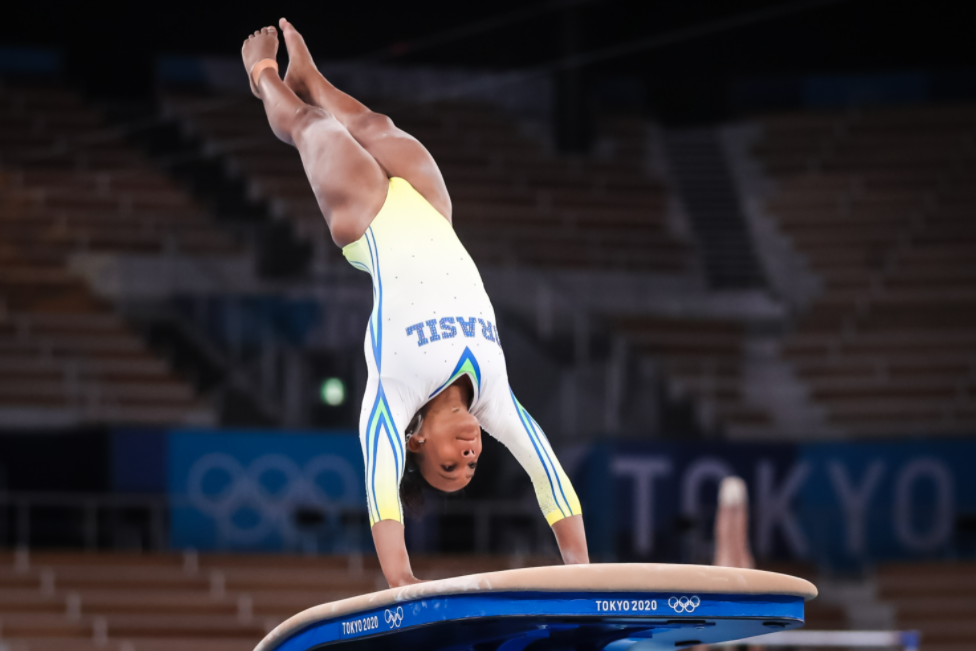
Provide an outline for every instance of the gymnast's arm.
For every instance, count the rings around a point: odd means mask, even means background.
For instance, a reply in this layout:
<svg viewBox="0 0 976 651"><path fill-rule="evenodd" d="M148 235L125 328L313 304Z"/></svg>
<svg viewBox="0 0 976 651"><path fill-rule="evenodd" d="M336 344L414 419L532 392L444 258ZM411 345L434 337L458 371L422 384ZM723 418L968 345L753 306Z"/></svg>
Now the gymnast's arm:
<svg viewBox="0 0 976 651"><path fill-rule="evenodd" d="M564 563L568 565L575 564L588 564L589 560L582 514L568 516L552 524L552 528Z"/></svg>
<svg viewBox="0 0 976 651"><path fill-rule="evenodd" d="M413 575L405 543L404 530L404 525L396 520L382 520L372 525L372 533L374 544L383 573L391 589L422 582Z"/></svg>
<svg viewBox="0 0 976 651"><path fill-rule="evenodd" d="M400 446L385 431L403 432L417 408L405 405L402 401L402 392L389 381L388 387L397 388L388 394L380 388L378 374L371 364L360 421L360 438L364 456L366 477L370 478L365 487L373 541L382 572L391 588L401 587L420 582L413 574L405 543L403 513L399 495L399 482L402 469L404 440ZM382 404L385 416L373 418L373 411L376 404Z"/></svg>
<svg viewBox="0 0 976 651"><path fill-rule="evenodd" d="M501 396L489 401L478 415L484 429L508 448L529 475L541 508L555 535L564 564L589 564L589 559L581 507L577 496L568 477L561 466L541 428L517 400L509 388Z"/></svg>

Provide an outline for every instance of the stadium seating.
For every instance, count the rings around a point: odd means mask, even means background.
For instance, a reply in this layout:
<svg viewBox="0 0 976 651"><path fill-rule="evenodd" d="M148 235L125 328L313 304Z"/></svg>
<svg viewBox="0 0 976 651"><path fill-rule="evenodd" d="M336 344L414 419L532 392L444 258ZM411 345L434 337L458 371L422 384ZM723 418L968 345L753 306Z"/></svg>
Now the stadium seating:
<svg viewBox="0 0 976 651"><path fill-rule="evenodd" d="M914 564L883 566L877 574L879 597L894 604L896 612L896 626L902 630L919 630L922 634L922 648L928 651L962 651L970 649L976 636L976 563Z"/></svg>
<svg viewBox="0 0 976 651"><path fill-rule="evenodd" d="M374 103L375 110L389 112L401 127L417 137L432 152L444 174L451 195L458 234L479 264L585 269L617 269L668 272L687 271L691 262L689 247L671 233L665 221L666 188L629 162L568 160L548 154L541 144L521 133L517 121L488 106L455 102L424 106L386 106ZM275 140L259 102L234 96L196 96L171 92L164 97L167 111L180 117L189 131L203 138L211 150L226 155L234 170L248 179L253 194L270 200L279 216L295 220L301 231L317 243L322 257L331 248L321 214L295 151Z"/></svg>
<svg viewBox="0 0 976 651"><path fill-rule="evenodd" d="M207 556L40 553L28 557L0 553L0 647L6 651L48 651L103 649L135 651L169 651L175 647L205 651L250 651L266 633L286 617L312 606L387 587L374 557L325 557L313 558L217 555ZM466 557L444 558L419 556L412 560L416 572L423 577L436 578L512 568L511 559L500 557ZM522 566L548 565L547 559L521 559Z"/></svg>
<svg viewBox="0 0 976 651"><path fill-rule="evenodd" d="M713 319L677 318L623 318L614 320L614 331L626 338L633 353L654 359L668 382L668 386L673 398L693 399L699 410L698 423L709 431L724 431L734 434L738 431L754 431L772 425L771 417L763 408L748 403L743 392L743 375L745 332L742 323Z"/></svg>
<svg viewBox="0 0 976 651"><path fill-rule="evenodd" d="M958 106L860 110L843 113L814 113L769 117L762 121L763 135L753 150L775 187L764 208L823 282L823 290L810 307L798 316L796 330L785 339L782 351L810 388L811 397L826 408L831 423L847 433L863 435L971 433L976 425L976 297L974 290L976 229L971 217L976 209L976 193L971 182L976 165L971 142L976 134L976 106Z"/></svg>
<svg viewBox="0 0 976 651"><path fill-rule="evenodd" d="M189 384L175 377L117 317L110 305L92 295L86 285L68 271L71 255L92 252L213 254L238 250L238 244L211 223L208 214L162 174L151 168L77 93L58 85L5 85L0 92L0 356L0 406L16 423L67 424L86 422L171 423L213 421L212 408L200 402Z"/></svg>

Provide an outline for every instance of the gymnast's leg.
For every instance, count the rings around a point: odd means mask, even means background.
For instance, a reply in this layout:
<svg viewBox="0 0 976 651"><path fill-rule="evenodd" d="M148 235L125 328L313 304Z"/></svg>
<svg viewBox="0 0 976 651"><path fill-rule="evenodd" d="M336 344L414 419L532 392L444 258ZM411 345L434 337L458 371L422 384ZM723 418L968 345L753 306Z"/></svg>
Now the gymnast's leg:
<svg viewBox="0 0 976 651"><path fill-rule="evenodd" d="M748 508L748 497L746 483L740 477L727 477L720 483L718 506L715 523L715 542L714 565L747 569L755 568L755 563L749 546Z"/></svg>
<svg viewBox="0 0 976 651"><path fill-rule="evenodd" d="M283 81L304 101L329 111L349 132L362 147L374 157L389 177L399 177L405 179L436 209L450 221L452 217L451 203L442 174L432 156L417 139L395 126L389 117L372 111L357 100L337 89L318 71L302 37L286 19L282 18L279 24L282 30L289 55L289 65Z"/></svg>
<svg viewBox="0 0 976 651"><path fill-rule="evenodd" d="M745 483L741 478L732 476L724 478L719 486L718 507L715 523L715 547L713 564L717 566L751 569L755 566L749 543L748 508L748 491ZM690 651L707 651L708 646L696 646ZM758 651L760 647L748 646L749 651Z"/></svg>
<svg viewBox="0 0 976 651"><path fill-rule="evenodd" d="M388 177L374 158L352 137L347 129L327 110L306 104L279 78L276 68L258 66L257 79L251 78L255 94L262 100L271 127L277 137L298 149L309 181L335 242L342 247L360 238L384 203L388 189ZM267 27L256 32L245 41L242 51L245 66L249 76L257 63L275 59L279 38L274 27Z"/></svg>

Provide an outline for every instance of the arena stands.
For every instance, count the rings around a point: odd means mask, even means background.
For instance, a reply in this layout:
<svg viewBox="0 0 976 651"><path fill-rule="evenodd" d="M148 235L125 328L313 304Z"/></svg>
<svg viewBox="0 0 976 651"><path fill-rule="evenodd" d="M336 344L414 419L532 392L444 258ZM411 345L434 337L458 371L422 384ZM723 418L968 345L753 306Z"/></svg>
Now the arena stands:
<svg viewBox="0 0 976 651"><path fill-rule="evenodd" d="M760 406L750 403L745 394L744 372L747 334L743 323L730 320L695 318L636 317L616 319L613 329L626 339L633 353L655 360L667 380L673 398L694 400L699 412L697 416L700 425L708 432L724 430L734 436L741 433L768 429L772 423L770 414Z"/></svg>
<svg viewBox="0 0 976 651"><path fill-rule="evenodd" d="M95 252L161 253L176 250L197 255L225 252L239 248L231 237L211 225L207 214L169 180L149 167L76 93L60 85L7 85L0 92L0 277L0 367L3 371L0 398L5 422L23 425L62 425L83 422L164 423L213 422L212 408L199 400L190 385L173 374L116 315L110 305L94 296L85 284L68 272L72 256Z"/></svg>
<svg viewBox="0 0 976 651"><path fill-rule="evenodd" d="M121 651L159 651L182 648L204 651L250 651L270 629L294 613L319 604L361 594L387 587L374 557L322 557L314 558L231 555L141 555L19 552L0 555L0 648L6 651L85 651L105 648ZM417 557L412 559L415 570L423 577L438 578L513 568L512 559L501 557ZM520 558L516 564L521 567L551 564L546 558Z"/></svg>
<svg viewBox="0 0 976 651"><path fill-rule="evenodd" d="M973 369L971 270L965 258L974 233L964 218L976 199L961 181L971 168L971 107L872 110L840 114L799 114L767 118L753 152L776 188L763 207L823 282L823 290L779 347L815 406L823 409L831 431L870 434L965 431L975 423ZM207 420L189 389L149 355L143 364L113 362L80 400L74 377L97 375L92 365L67 372L59 359L37 361L41 343L17 344L15 338L37 338L57 320L82 318L34 314L61 311L70 303L75 313L89 315L84 328L123 327L68 271L68 261L81 252L114 251L153 253L223 254L240 248L187 194L154 169L75 94L59 87L8 87L4 91L3 189L5 346L33 351L5 363L45 383L30 394L48 404L110 404L117 410L142 400L156 403L151 421L168 420L181 410ZM590 158L555 157L513 117L485 105L451 102L423 106L379 105L429 146L443 169L454 200L458 231L480 264L489 267L702 276L701 254L671 216L675 194L666 175L647 173L648 125L634 120L606 121L602 147ZM644 316L603 315L613 331L658 365L675 395L693 397L707 430L765 432L780 422L744 390L748 320L675 318L651 311ZM269 132L259 104L237 95L193 94L168 90L163 95L164 112L177 118L246 182L252 196L266 198L278 216L290 220L316 247L320 271L337 257L297 156ZM26 385L14 382L3 390L13 405ZM146 354L136 337L111 344ZM122 368L139 381L112 384ZM166 390L143 389L157 380ZM115 412L128 421L132 410Z"/></svg>
<svg viewBox="0 0 976 651"><path fill-rule="evenodd" d="M869 109L840 113L805 113L766 118L753 152L775 186L764 207L823 282L822 293L798 318L795 330L783 343L783 353L809 387L811 397L825 407L831 424L854 435L943 434L971 432L976 424L976 295L971 287L976 274L971 258L976 239L972 218L976 197L971 181L976 163L972 141L976 132L976 107L960 106Z"/></svg>
<svg viewBox="0 0 976 651"><path fill-rule="evenodd" d="M961 651L971 648L976 635L976 567L971 561L939 564L912 564L881 566L877 578L879 597L893 605L896 615L896 626L902 630L918 630L922 632L922 647L927 651Z"/></svg>

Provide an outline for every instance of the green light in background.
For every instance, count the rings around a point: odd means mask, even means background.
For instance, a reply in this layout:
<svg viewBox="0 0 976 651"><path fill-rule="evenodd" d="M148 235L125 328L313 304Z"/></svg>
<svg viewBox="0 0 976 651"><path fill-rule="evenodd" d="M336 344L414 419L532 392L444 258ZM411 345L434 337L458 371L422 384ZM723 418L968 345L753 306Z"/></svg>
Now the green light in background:
<svg viewBox="0 0 976 651"><path fill-rule="evenodd" d="M342 405L345 401L346 397L346 388L344 382L339 378L326 378L322 383L320 390L320 394L322 402L333 407Z"/></svg>

